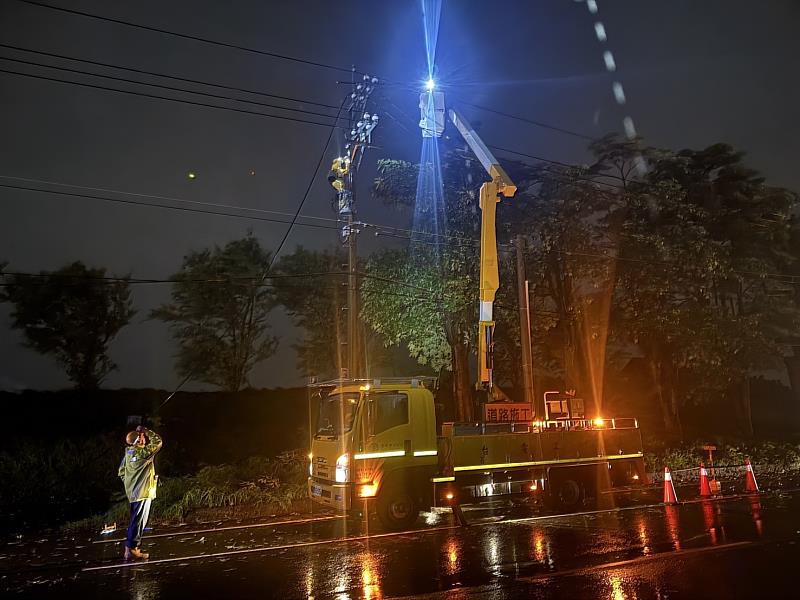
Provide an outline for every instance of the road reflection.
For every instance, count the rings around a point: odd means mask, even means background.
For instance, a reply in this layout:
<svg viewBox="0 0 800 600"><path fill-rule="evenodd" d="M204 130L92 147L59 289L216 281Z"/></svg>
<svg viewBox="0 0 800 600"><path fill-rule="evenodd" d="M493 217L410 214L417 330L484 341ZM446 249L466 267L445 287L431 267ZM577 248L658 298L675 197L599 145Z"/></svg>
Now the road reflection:
<svg viewBox="0 0 800 600"><path fill-rule="evenodd" d="M625 600L629 597L624 593L622 579L618 575L610 574L608 577L608 583L611 589L610 598L612 600Z"/></svg>
<svg viewBox="0 0 800 600"><path fill-rule="evenodd" d="M447 540L444 547L444 554L443 569L446 575L455 575L460 569L462 560L461 558L463 542L460 537L454 535L450 535Z"/></svg>
<svg viewBox="0 0 800 600"><path fill-rule="evenodd" d="M665 519L667 532L671 540L673 548L676 550L681 550L680 535L680 526L679 507L672 505L668 505L664 507L665 513Z"/></svg>
<svg viewBox="0 0 800 600"><path fill-rule="evenodd" d="M361 556L361 576L363 597L367 600L382 598L378 574L378 562L371 552L367 552Z"/></svg>
<svg viewBox="0 0 800 600"><path fill-rule="evenodd" d="M642 551L643 555L649 555L652 551L651 544L647 526L647 517L644 513L636 514L636 527L639 539L642 546Z"/></svg>
<svg viewBox="0 0 800 600"><path fill-rule="evenodd" d="M748 500L751 513L756 532L759 537L763 537L763 525L761 513L762 508L760 498L757 496L750 496Z"/></svg>
<svg viewBox="0 0 800 600"><path fill-rule="evenodd" d="M550 541L548 537L547 539L541 530L534 530L532 537L532 552L533 556L537 562L551 566L552 564L552 560L550 556Z"/></svg>

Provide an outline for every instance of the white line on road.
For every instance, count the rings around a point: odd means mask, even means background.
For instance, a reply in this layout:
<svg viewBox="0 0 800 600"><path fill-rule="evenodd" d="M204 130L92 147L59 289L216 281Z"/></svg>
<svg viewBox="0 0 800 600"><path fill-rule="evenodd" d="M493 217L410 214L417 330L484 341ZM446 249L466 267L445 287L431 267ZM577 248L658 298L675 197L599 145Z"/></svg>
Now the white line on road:
<svg viewBox="0 0 800 600"><path fill-rule="evenodd" d="M220 527L197 530L176 531L176 532L157 534L146 534L147 539L188 535L234 530L286 525L293 524L301 524L346 519L345 515L338 516L333 516L268 522L243 525ZM99 540L92 541L93 544L116 543L125 541L125 538L113 538L115 539Z"/></svg>
<svg viewBox="0 0 800 600"><path fill-rule="evenodd" d="M674 556L683 557L695 554L714 552L718 552L750 546L765 545L768 542L762 542L742 541L715 546L711 546L681 550L675 550L657 553L630 559L601 564L592 566L580 567L568 570L532 576L522 577L515 579L518 581L533 581L596 571L620 568Z"/></svg>
<svg viewBox="0 0 800 600"><path fill-rule="evenodd" d="M366 541L389 537L398 537L404 535L410 535L430 533L458 528L458 526L444 526L444 527L420 529L417 530L341 538L275 546L262 546L254 548L221 552L143 561L135 561L90 567L86 567L80 570L85 572L133 567L142 567L160 564L231 556L298 548L325 545L337 543L346 543L360 541Z"/></svg>

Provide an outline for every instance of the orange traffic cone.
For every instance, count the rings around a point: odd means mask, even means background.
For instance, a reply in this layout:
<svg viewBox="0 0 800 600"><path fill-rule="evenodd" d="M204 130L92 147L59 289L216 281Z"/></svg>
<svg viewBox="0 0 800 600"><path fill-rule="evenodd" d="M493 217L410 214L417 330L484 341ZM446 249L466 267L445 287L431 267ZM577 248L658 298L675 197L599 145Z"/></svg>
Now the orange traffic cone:
<svg viewBox="0 0 800 600"><path fill-rule="evenodd" d="M712 494L710 486L708 477L708 473L703 462L700 465L700 497L710 497Z"/></svg>
<svg viewBox="0 0 800 600"><path fill-rule="evenodd" d="M665 466L664 473L664 497L663 502L666 504L677 504L678 500L676 494L669 467Z"/></svg>
<svg viewBox="0 0 800 600"><path fill-rule="evenodd" d="M750 461L748 457L745 461L746 476L745 487L745 492L759 492L759 490Z"/></svg>

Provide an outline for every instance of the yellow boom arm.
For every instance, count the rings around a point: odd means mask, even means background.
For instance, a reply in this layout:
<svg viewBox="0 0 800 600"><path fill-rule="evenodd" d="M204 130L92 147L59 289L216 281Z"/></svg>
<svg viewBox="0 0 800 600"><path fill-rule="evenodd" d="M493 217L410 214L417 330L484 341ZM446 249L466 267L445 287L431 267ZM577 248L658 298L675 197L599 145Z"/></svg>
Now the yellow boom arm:
<svg viewBox="0 0 800 600"><path fill-rule="evenodd" d="M493 331L495 323L493 319L493 304L499 284L498 257L496 234L496 206L501 197L512 198L518 189L496 159L464 117L457 111L450 109L449 117L491 178L491 182L486 182L481 186L479 204L482 214L481 227L480 274L480 290L478 352L479 382L488 388L492 388L492 361Z"/></svg>

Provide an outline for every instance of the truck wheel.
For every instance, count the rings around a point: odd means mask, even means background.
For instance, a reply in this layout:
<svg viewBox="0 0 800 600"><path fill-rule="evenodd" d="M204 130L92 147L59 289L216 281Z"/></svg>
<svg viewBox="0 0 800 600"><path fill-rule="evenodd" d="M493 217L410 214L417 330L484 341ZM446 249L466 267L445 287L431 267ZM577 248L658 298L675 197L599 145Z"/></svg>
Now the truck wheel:
<svg viewBox="0 0 800 600"><path fill-rule="evenodd" d="M579 482L573 479L566 478L554 482L551 497L557 507L568 510L572 510L579 507L582 503L584 499L584 489Z"/></svg>
<svg viewBox="0 0 800 600"><path fill-rule="evenodd" d="M416 501L410 492L398 486L391 486L381 492L377 502L377 514L380 521L387 529L396 530L409 528L416 522L419 512Z"/></svg>

